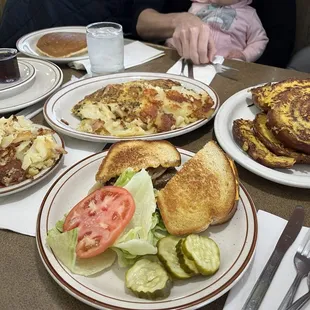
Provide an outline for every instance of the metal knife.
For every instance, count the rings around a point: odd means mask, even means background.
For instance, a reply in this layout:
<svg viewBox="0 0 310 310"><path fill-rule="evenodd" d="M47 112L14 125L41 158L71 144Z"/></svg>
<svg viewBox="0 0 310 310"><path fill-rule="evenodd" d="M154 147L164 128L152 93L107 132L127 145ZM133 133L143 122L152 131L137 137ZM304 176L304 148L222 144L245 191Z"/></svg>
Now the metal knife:
<svg viewBox="0 0 310 310"><path fill-rule="evenodd" d="M265 266L260 276L256 282L253 289L243 307L242 306L242 310L258 310L263 299L278 268L286 252L293 243L298 235L302 227L305 215L303 207L297 206L294 211L289 220L281 235L273 252Z"/></svg>
<svg viewBox="0 0 310 310"><path fill-rule="evenodd" d="M194 79L194 75L193 62L191 60L187 60L188 70L188 77Z"/></svg>

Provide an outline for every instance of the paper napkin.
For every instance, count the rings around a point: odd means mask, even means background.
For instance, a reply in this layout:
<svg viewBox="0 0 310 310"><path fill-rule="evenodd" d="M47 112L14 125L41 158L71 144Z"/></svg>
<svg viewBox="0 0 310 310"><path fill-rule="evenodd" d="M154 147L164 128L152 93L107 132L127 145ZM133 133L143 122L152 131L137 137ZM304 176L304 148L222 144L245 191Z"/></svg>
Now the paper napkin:
<svg viewBox="0 0 310 310"><path fill-rule="evenodd" d="M100 143L94 143L83 141L68 137L64 137L67 153L64 157L64 161L61 163L60 167L49 176L40 182L33 186L18 193L12 194L12 195L0 198L0 229L6 229L30 236L35 236L36 230L36 224L37 214L41 203L45 195L50 187L62 173L75 163L82 159L103 149L104 145Z"/></svg>
<svg viewBox="0 0 310 310"><path fill-rule="evenodd" d="M195 80L198 80L208 85L209 85L215 76L216 72L215 68L211 65L194 65L194 76ZM181 59L173 65L167 72L168 73L180 75L181 70L182 66L182 61ZM216 56L213 62L222 64L224 62L224 58L221 56ZM184 72L185 75L188 76L188 71L186 65Z"/></svg>
<svg viewBox="0 0 310 310"><path fill-rule="evenodd" d="M287 222L287 221L269 213L260 210L258 213L258 239L255 257L251 265L239 282L233 287L229 294L225 305L224 310L233 310L242 309L243 306L269 258L272 253L277 242ZM280 305L296 274L293 259L299 245L307 232L308 228L303 227L301 231L293 244L288 250L283 259L277 271L269 288L261 305L260 310L276 310ZM306 277L302 282L296 294L295 300L308 291Z"/></svg>
<svg viewBox="0 0 310 310"><path fill-rule="evenodd" d="M125 69L126 69L148 62L164 55L164 51L159 50L142 43L138 41L135 41L124 46L124 65ZM85 59L87 60L76 61L69 63L69 66L77 70L86 70L88 74L91 74L91 68L89 59Z"/></svg>

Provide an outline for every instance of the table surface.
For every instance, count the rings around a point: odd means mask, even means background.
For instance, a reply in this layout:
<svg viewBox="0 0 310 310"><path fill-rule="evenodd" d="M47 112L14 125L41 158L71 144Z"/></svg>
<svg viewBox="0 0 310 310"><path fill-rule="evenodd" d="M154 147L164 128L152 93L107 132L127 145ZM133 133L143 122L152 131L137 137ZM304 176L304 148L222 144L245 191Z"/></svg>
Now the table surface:
<svg viewBox="0 0 310 310"><path fill-rule="evenodd" d="M44 267L39 256L34 238L3 230L0 233L0 282L1 286L0 293L0 309L4 310L35 309L45 309L52 310L61 309L68 310L93 309L72 297L53 281ZM306 212L306 220L305 225L310 226L310 199L309 190L289 187L271 182L256 175L237 165L241 182L245 185L253 200L257 209L264 210L284 218L288 219L296 205L304 205ZM291 77L309 77L308 74L250 63L226 60L225 64L230 65L240 70L235 81L217 75L210 85L216 90L222 103L236 92L250 86L269 81L276 81ZM205 144L213 138L213 121L194 132L169 140L174 144L185 149L195 152L202 148ZM178 59L176 52L165 48L165 56L134 68L127 71L160 72L166 72ZM206 310L219 310L223 309L227 294L216 301L202 308ZM77 72L63 65L64 83L71 79L71 75L81 76L84 72ZM38 123L44 123L43 115L39 114L32 120Z"/></svg>

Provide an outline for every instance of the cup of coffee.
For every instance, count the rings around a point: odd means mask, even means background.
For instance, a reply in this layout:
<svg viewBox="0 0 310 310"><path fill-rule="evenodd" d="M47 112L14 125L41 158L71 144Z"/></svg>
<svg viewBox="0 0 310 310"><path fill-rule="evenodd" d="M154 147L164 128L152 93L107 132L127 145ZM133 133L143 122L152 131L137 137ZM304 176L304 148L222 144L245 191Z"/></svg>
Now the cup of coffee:
<svg viewBox="0 0 310 310"><path fill-rule="evenodd" d="M14 82L20 78L20 73L17 58L17 50L12 48L0 48L0 83L9 83Z"/></svg>

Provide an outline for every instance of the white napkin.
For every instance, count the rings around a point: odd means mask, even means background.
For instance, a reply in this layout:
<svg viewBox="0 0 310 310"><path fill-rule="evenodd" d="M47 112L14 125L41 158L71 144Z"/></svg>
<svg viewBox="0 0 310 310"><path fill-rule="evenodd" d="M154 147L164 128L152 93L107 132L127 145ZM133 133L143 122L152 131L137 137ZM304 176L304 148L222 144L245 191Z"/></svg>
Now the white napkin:
<svg viewBox="0 0 310 310"><path fill-rule="evenodd" d="M139 65L160 57L164 55L164 51L159 50L144 44L138 41L135 41L124 46L124 65L125 69ZM89 59L85 59L87 60L75 61L68 64L71 68L78 70L86 70L88 74L91 74L91 67Z"/></svg>
<svg viewBox="0 0 310 310"><path fill-rule="evenodd" d="M65 143L65 148L68 153L64 156L64 160L58 169L51 175L37 184L23 191L1 198L0 199L0 229L8 229L26 235L35 236L37 214L42 200L50 187L59 176L62 173L76 162L94 153L101 151L104 145L99 143L94 143L83 141L68 137L63 136Z"/></svg>
<svg viewBox="0 0 310 310"><path fill-rule="evenodd" d="M224 310L234 310L241 309L248 297L256 281L260 275L266 263L270 257L279 238L287 222L287 221L269 213L259 210L258 213L258 226L259 226L257 247L255 256L251 265L239 282L233 287L229 294L225 304ZM293 258L308 229L304 226L295 241L288 250L283 259L277 271L269 288L261 305L260 310L276 310L280 305L296 274L293 262ZM306 277L302 282L296 294L295 300L308 291ZM310 305L304 309L309 309Z"/></svg>
<svg viewBox="0 0 310 310"><path fill-rule="evenodd" d="M211 65L203 65L197 66L199 65L194 65L194 76L195 80L198 80L208 85L210 84L216 74L216 72L215 68ZM173 65L167 72L168 73L180 75L181 70L182 66L182 59L181 59ZM213 62L222 64L224 62L224 58L221 56L216 56ZM186 65L184 72L185 75L188 76L188 69Z"/></svg>

